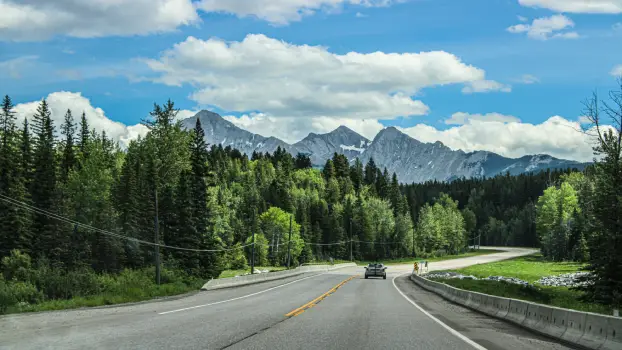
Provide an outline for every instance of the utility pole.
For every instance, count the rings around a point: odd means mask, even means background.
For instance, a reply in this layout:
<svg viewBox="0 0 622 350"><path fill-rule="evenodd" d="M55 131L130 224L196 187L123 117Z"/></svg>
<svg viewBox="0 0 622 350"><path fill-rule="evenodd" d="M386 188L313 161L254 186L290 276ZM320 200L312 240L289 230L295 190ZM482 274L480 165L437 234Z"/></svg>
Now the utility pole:
<svg viewBox="0 0 622 350"><path fill-rule="evenodd" d="M155 261L156 285L160 285L161 276L160 265L160 255L159 244L160 240L159 237L159 229L158 206L158 196L157 185L156 183L155 190L155 244L156 242L155 249Z"/></svg>
<svg viewBox="0 0 622 350"><path fill-rule="evenodd" d="M287 269L291 268L290 267L291 255L290 256L291 245L292 227L292 216L290 213L289 237L288 240L288 244L287 263Z"/></svg>
<svg viewBox="0 0 622 350"><path fill-rule="evenodd" d="M255 256L255 231L253 226L251 229L252 231L252 249L251 268L251 275L254 274ZM255 211L253 211L253 224L252 224L254 227L255 218Z"/></svg>
<svg viewBox="0 0 622 350"><path fill-rule="evenodd" d="M412 256L415 257L415 227L413 227L412 244Z"/></svg>
<svg viewBox="0 0 622 350"><path fill-rule="evenodd" d="M352 218L350 218L350 261L353 261L353 256L352 245L353 239L352 222Z"/></svg>

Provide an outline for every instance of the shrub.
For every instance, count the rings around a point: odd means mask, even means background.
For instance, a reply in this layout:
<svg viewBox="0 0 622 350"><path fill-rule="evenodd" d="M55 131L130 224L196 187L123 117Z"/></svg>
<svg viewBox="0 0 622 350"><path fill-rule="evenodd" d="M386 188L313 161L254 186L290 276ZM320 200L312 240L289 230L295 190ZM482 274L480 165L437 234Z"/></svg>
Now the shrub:
<svg viewBox="0 0 622 350"><path fill-rule="evenodd" d="M34 304L43 301L44 297L43 293L36 288L32 283L26 282L16 281L18 282L8 282L7 284L10 290L16 303L25 303Z"/></svg>
<svg viewBox="0 0 622 350"><path fill-rule="evenodd" d="M0 314L5 313L8 308L16 303L16 301L11 291L7 281L4 280L4 278L0 277Z"/></svg>
<svg viewBox="0 0 622 350"><path fill-rule="evenodd" d="M9 256L5 256L2 260L2 273L5 279L5 280L9 281L15 279L21 281L27 281L30 279L32 271L32 265L30 256L17 250L12 250Z"/></svg>

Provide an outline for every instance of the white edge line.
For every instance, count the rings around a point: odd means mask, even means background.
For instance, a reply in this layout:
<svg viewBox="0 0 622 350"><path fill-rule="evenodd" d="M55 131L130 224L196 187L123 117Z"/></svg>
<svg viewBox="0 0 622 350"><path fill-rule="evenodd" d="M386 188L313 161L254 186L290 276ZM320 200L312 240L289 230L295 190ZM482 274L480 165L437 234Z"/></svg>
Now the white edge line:
<svg viewBox="0 0 622 350"><path fill-rule="evenodd" d="M475 348L479 350L487 350L486 348L475 342L459 332L455 330L432 315L421 307L407 296L396 286L395 281L396 278L399 277L410 274L410 273L400 275L396 276L392 279L392 283L396 290L409 302L413 305L424 314L440 325L446 329L451 333Z"/></svg>
<svg viewBox="0 0 622 350"><path fill-rule="evenodd" d="M237 300L246 298L260 294L279 288L311 278L319 276L329 272L325 272L323 273L314 275L295 280L287 283L270 288L261 291L246 295L226 300L205 304L184 308L168 311L158 313L158 315L163 315L183 311L220 304Z"/></svg>

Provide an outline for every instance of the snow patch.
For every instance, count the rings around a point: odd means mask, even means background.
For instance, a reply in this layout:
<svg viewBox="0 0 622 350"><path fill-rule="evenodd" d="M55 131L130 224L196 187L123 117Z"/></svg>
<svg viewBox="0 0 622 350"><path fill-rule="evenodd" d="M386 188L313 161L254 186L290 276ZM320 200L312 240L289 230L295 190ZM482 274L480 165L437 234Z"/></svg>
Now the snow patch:
<svg viewBox="0 0 622 350"><path fill-rule="evenodd" d="M432 162L433 161L429 161L427 165L430 165Z"/></svg>
<svg viewBox="0 0 622 350"><path fill-rule="evenodd" d="M549 164L552 160L552 158L547 156L537 155L538 156L534 156L530 162L530 164L526 167L526 171L531 171L537 168L539 165L544 164Z"/></svg>
<svg viewBox="0 0 622 350"><path fill-rule="evenodd" d="M222 145L226 142L227 138L226 137L223 139L224 140L219 143Z"/></svg>
<svg viewBox="0 0 622 350"><path fill-rule="evenodd" d="M353 145L351 146L349 146L341 144L340 146L342 150L356 151L360 153L361 153L366 149L360 148L358 148Z"/></svg>
<svg viewBox="0 0 622 350"><path fill-rule="evenodd" d="M365 140L361 140L360 142L360 146L358 147L362 148L364 147L366 142Z"/></svg>

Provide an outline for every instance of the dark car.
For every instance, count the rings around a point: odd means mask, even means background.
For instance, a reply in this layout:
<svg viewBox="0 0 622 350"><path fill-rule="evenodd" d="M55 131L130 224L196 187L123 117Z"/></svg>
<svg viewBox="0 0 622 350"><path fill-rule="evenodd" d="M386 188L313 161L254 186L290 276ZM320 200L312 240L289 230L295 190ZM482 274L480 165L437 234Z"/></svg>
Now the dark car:
<svg viewBox="0 0 622 350"><path fill-rule="evenodd" d="M364 268L366 269L365 273L365 279L366 279L371 276L372 277L383 277L383 279L386 279L386 271L387 267L380 263L373 263Z"/></svg>

